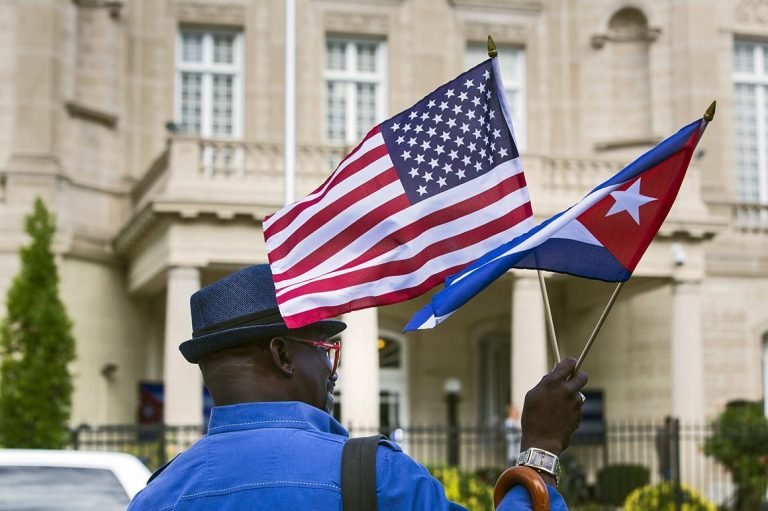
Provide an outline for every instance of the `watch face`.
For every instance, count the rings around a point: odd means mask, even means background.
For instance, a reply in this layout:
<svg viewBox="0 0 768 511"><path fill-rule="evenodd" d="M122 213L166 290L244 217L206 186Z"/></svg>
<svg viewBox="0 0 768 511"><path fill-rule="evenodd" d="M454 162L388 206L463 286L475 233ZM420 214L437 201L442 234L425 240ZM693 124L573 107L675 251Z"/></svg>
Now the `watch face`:
<svg viewBox="0 0 768 511"><path fill-rule="evenodd" d="M555 466L555 458L549 454L539 451L534 451L530 461L530 464L540 467L545 470L552 472L554 472Z"/></svg>

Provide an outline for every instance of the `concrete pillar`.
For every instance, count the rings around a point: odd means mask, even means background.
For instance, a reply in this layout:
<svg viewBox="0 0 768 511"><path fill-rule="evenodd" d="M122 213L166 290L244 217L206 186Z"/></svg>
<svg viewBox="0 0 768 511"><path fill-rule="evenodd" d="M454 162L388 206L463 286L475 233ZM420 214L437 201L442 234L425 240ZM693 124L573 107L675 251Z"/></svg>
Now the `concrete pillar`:
<svg viewBox="0 0 768 511"><path fill-rule="evenodd" d="M704 419L703 340L701 322L702 322L700 292L700 283L696 281L674 281L673 287L672 333L671 340L671 391L672 415L685 421Z"/></svg>
<svg viewBox="0 0 768 511"><path fill-rule="evenodd" d="M380 419L379 411L378 314L376 308L369 308L344 315L343 319L348 325L346 330L341 334L343 346L339 385L341 392L341 411L343 424L351 428L351 433L356 436L371 435L371 431L361 431L357 428L378 428Z"/></svg>
<svg viewBox="0 0 768 511"><path fill-rule="evenodd" d="M191 364L184 359L178 348L180 343L190 338L192 333L189 301L191 295L200 288L200 269L189 267L175 267L168 270L164 348L164 422L169 425L201 425L203 416L203 384L201 374L196 364Z"/></svg>
<svg viewBox="0 0 768 511"><path fill-rule="evenodd" d="M529 272L515 277L512 284L511 367L511 395L514 404L522 408L526 392L537 384L548 370L547 343L544 307L540 287L535 273Z"/></svg>

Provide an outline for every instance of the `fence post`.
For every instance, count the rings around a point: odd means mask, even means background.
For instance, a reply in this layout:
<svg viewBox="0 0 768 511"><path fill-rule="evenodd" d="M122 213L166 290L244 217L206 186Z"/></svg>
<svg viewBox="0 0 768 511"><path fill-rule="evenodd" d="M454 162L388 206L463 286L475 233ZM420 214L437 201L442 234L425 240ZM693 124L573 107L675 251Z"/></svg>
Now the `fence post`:
<svg viewBox="0 0 768 511"><path fill-rule="evenodd" d="M72 428L74 429L70 429L71 443L73 450L79 450L79 435L80 431L79 428Z"/></svg>
<svg viewBox="0 0 768 511"><path fill-rule="evenodd" d="M673 473L675 493L675 511L679 511L682 509L683 497L681 486L681 469L680 465L681 461L680 450L680 418L674 418L672 422L672 432L670 445L671 453L670 453L673 466Z"/></svg>

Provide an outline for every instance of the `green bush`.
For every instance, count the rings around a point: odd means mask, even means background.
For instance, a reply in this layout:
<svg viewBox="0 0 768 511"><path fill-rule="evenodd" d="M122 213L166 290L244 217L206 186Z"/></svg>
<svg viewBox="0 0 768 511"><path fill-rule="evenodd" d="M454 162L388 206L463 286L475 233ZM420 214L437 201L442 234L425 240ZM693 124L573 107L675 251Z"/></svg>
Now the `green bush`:
<svg viewBox="0 0 768 511"><path fill-rule="evenodd" d="M449 466L434 466L428 467L433 476L441 482L445 489L446 497L450 500L463 506L472 511L493 511L493 494L494 486L488 484L475 474L461 471L457 467Z"/></svg>
<svg viewBox="0 0 768 511"><path fill-rule="evenodd" d="M768 420L764 415L762 403L756 402L739 401L730 403L713 423L714 434L704 443L704 452L724 465L730 472L737 489L736 509L744 511L758 509L768 486Z"/></svg>
<svg viewBox="0 0 768 511"><path fill-rule="evenodd" d="M598 495L601 500L615 506L620 506L631 492L636 489L647 485L650 480L650 473L648 468L644 466L635 464L616 464L609 465L600 470L597 476Z"/></svg>
<svg viewBox="0 0 768 511"><path fill-rule="evenodd" d="M672 482L665 482L655 485L650 485L639 488L630 493L624 504L624 511L675 511L675 499L676 485ZM716 506L687 486L680 484L682 506L679 511L717 511Z"/></svg>

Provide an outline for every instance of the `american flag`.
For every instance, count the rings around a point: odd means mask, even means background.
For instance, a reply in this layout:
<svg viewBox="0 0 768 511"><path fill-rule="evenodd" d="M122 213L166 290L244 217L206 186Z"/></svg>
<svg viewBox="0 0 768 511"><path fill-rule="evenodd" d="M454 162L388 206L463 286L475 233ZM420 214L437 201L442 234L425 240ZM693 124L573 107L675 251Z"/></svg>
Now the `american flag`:
<svg viewBox="0 0 768 511"><path fill-rule="evenodd" d="M373 128L319 188L305 198L276 212L264 221L264 234L281 314L289 327L294 328L354 310L399 302L423 294L488 251L532 228L532 210L511 123L511 116L495 59L489 59L432 92L412 107Z"/></svg>

